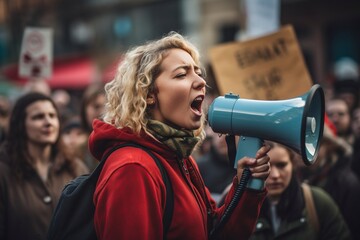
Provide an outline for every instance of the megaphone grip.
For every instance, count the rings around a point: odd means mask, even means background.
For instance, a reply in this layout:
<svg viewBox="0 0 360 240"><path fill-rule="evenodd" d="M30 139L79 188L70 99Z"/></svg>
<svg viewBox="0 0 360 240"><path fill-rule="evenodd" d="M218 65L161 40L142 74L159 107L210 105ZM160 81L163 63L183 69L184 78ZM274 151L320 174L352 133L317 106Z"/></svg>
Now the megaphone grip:
<svg viewBox="0 0 360 240"><path fill-rule="evenodd" d="M240 136L237 149L236 157L234 165L235 170L237 168L237 164L240 159L244 157L255 157L257 152L263 145L263 140L255 137ZM264 187L264 181L261 179L254 178L250 178L248 182L247 187L248 188L256 190L262 190Z"/></svg>

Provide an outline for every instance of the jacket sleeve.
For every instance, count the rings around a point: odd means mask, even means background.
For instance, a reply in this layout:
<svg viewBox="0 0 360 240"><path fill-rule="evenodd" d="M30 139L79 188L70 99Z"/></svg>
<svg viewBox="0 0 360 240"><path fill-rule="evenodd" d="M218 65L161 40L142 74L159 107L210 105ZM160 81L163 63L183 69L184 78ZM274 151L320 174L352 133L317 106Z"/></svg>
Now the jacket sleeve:
<svg viewBox="0 0 360 240"><path fill-rule="evenodd" d="M258 191L246 189L241 197L239 202L234 209L230 217L222 229L219 230L219 239L235 239L240 240L245 239L249 239L255 229L255 225L259 216L261 207L267 193L266 188L262 191ZM228 206L234 196L235 190L238 185L237 177L235 177L231 188L225 199L223 206L215 210L217 217L217 221L221 218L225 210Z"/></svg>
<svg viewBox="0 0 360 240"><path fill-rule="evenodd" d="M163 181L160 179L153 179L152 175L141 165L134 163L129 163L118 168L108 175L99 180L94 197L95 209L94 224L98 239L144 239L155 240L162 239L163 232L162 219L163 214L162 212L166 191L164 185L160 186L156 184Z"/></svg>

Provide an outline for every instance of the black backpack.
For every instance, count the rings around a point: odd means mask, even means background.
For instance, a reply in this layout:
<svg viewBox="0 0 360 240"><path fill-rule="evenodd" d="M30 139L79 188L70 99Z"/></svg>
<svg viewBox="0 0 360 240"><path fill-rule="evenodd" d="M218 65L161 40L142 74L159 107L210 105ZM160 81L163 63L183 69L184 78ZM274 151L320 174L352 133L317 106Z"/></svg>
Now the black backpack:
<svg viewBox="0 0 360 240"><path fill-rule="evenodd" d="M93 222L95 207L93 203L93 196L98 178L105 162L112 152L120 148L129 146L143 149L145 151L154 159L161 173L166 189L166 201L165 210L163 218L164 239L166 238L166 234L170 225L173 213L173 193L172 186L166 171L157 157L148 149L142 146L132 143L126 143L114 147L104 156L99 164L91 174L80 176L69 182L64 188L61 195L53 215L48 231L47 240L97 240Z"/></svg>

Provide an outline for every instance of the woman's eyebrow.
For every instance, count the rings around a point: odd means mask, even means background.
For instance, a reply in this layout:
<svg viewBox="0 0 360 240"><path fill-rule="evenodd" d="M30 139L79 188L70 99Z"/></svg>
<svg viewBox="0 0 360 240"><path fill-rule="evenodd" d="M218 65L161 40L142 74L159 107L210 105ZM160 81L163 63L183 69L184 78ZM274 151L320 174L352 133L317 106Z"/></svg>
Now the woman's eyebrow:
<svg viewBox="0 0 360 240"><path fill-rule="evenodd" d="M173 70L173 72L179 69L183 69L188 70L192 68L193 65L195 71L200 69L200 67L196 65L186 64L182 65L181 65L177 67Z"/></svg>

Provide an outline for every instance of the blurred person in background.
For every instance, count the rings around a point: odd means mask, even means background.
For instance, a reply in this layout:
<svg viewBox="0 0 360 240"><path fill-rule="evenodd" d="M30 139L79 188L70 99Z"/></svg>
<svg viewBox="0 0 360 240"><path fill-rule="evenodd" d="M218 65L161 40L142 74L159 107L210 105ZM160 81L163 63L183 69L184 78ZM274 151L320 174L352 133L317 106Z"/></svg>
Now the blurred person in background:
<svg viewBox="0 0 360 240"><path fill-rule="evenodd" d="M336 98L343 99L348 106L350 115L352 115L353 111L359 106L359 93L360 95L359 88L359 84L358 80L351 79L347 79L345 80L339 80L335 81L333 86L334 90L334 97Z"/></svg>
<svg viewBox="0 0 360 240"><path fill-rule="evenodd" d="M232 181L233 177L236 171L232 165L231 167L228 158L228 151L227 144L225 139L225 135L221 135L214 133L210 127L206 124L206 135L209 140L210 144L210 149L203 155L197 159L197 163L201 174L205 184L209 190L212 196L216 202L219 202L220 198L222 194L226 188Z"/></svg>
<svg viewBox="0 0 360 240"><path fill-rule="evenodd" d="M70 106L71 100L71 96L66 90L62 89L58 89L53 91L51 96L58 109L60 116L60 117L61 122L66 122L68 119L73 117L74 113L71 109Z"/></svg>
<svg viewBox="0 0 360 240"><path fill-rule="evenodd" d="M338 137L335 132L331 127L331 122L326 118L323 137L321 142L318 157L315 163L311 167L302 168L300 176L302 180L313 186L319 187L325 190L334 200L337 204L347 224L354 239L360 239L360 229L358 223L358 218L360 215L360 206L359 202L360 196L360 182L356 175L351 168L352 146L343 139Z"/></svg>
<svg viewBox="0 0 360 240"><path fill-rule="evenodd" d="M92 130L92 124L94 119L102 119L104 111L105 103L106 100L105 95L104 84L96 82L88 86L85 90L82 96L80 111L80 118L82 126L85 131L89 136ZM98 164L98 162L92 155L89 151L88 146L88 142L84 142L86 143L82 146L82 151L83 153L82 158L87 166L91 171L95 169Z"/></svg>
<svg viewBox="0 0 360 240"><path fill-rule="evenodd" d="M355 109L354 109L351 122L352 124L352 130L355 136L356 139L360 138L360 107L359 107Z"/></svg>
<svg viewBox="0 0 360 240"><path fill-rule="evenodd" d="M353 110L359 106L360 83L359 66L357 62L353 58L349 57L342 57L335 62L333 71L335 80L333 86L334 97L342 99L345 101L349 108L350 115L352 115Z"/></svg>
<svg viewBox="0 0 360 240"><path fill-rule="evenodd" d="M23 90L23 94L26 94L32 92L36 92L41 93L48 96L51 96L51 89L48 83L45 79L41 78L30 78L25 84Z"/></svg>
<svg viewBox="0 0 360 240"><path fill-rule="evenodd" d="M8 130L8 126L10 113L11 109L11 103L8 97L0 95L0 144L5 140Z"/></svg>
<svg viewBox="0 0 360 240"><path fill-rule="evenodd" d="M0 155L0 240L41 240L46 239L47 230L53 213L63 188L69 181L82 174L88 173L88 170L81 160L69 157L66 153L59 138L60 124L58 112L52 99L48 96L38 93L29 93L22 96L17 100L11 113L7 138L1 148Z"/></svg>
<svg viewBox="0 0 360 240"><path fill-rule="evenodd" d="M82 125L79 117L78 116L74 116L69 119L63 124L61 132L61 137L66 148L68 153L82 160L83 160L84 157L83 148L88 142L88 134L85 130Z"/></svg>
<svg viewBox="0 0 360 240"><path fill-rule="evenodd" d="M342 99L338 98L333 98L327 102L325 106L326 110L326 113L330 120L335 126L336 128L336 132L337 136L343 139L349 144L352 146L354 143L355 139L354 135L352 131L351 120L351 114L349 108L349 107L346 102Z"/></svg>
<svg viewBox="0 0 360 240"><path fill-rule="evenodd" d="M80 113L81 115L81 121L84 127L87 132L91 133L92 129L92 124L94 119L102 119L104 111L105 103L106 99L105 95L104 84L102 83L93 83L86 88L82 96Z"/></svg>
<svg viewBox="0 0 360 240"><path fill-rule="evenodd" d="M352 166L351 166L353 170L359 179L360 179L360 108L358 107L353 111L352 122L352 130L354 134L355 138L354 144L353 146L354 154L353 152Z"/></svg>
<svg viewBox="0 0 360 240"><path fill-rule="evenodd" d="M285 146L275 143L269 142L271 149L268 154L270 158L271 171L266 183L268 194L261 209L260 215L254 232L250 240L313 240L340 240L352 239L348 228L338 207L334 201L325 191L320 188L301 184L296 176L296 170L293 163L299 158L293 151ZM310 201L314 202L311 205Z"/></svg>

